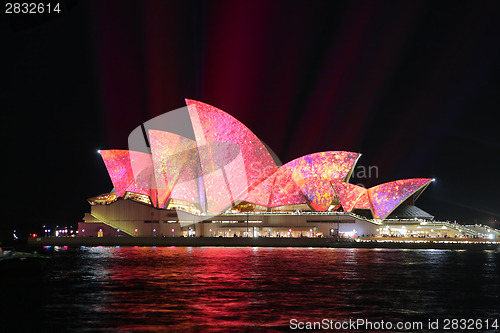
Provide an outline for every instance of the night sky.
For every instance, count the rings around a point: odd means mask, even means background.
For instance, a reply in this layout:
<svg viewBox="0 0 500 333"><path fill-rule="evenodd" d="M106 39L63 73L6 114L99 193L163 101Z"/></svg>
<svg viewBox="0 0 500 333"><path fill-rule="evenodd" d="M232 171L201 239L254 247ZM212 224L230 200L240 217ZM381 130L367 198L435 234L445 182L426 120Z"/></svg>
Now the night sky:
<svg viewBox="0 0 500 333"><path fill-rule="evenodd" d="M420 177L436 178L416 203L440 220L491 224L500 219L500 137L499 133L500 91L500 1L219 1L60 1L63 15L1 15L0 107L2 112L3 172L4 177L1 230L4 238L15 228L29 232L43 225L75 225L90 208L86 198L110 191L113 187L97 149L127 148L127 138L131 130L153 117L184 106L184 98L195 99L216 106L237 118L273 149L284 163L306 154L328 150L345 150L363 153L357 167L377 166L378 173L369 178L351 179L368 187L396 179Z"/></svg>

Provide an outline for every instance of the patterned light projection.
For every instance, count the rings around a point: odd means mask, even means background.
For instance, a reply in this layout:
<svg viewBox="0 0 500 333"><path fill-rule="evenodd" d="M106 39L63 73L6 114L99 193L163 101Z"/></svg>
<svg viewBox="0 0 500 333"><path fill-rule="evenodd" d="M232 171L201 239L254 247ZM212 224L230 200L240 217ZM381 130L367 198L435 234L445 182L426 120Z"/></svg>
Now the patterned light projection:
<svg viewBox="0 0 500 333"><path fill-rule="evenodd" d="M313 209L320 211L326 211L336 195L335 194L328 180L334 180L345 181L350 172L359 157L358 153L339 151L327 151L306 155L291 161L279 168L273 188L271 206L275 206L304 203L309 202Z"/></svg>
<svg viewBox="0 0 500 333"><path fill-rule="evenodd" d="M230 205L237 200L245 198L249 188L256 186L276 171L277 167L268 151L258 138L246 127L232 116L210 105L192 100L186 100L197 144L200 151L199 158L202 171L206 194L207 206L208 211L218 211ZM220 145L221 143L234 144L228 147ZM201 150L204 145L206 149Z"/></svg>
<svg viewBox="0 0 500 333"><path fill-rule="evenodd" d="M365 191L354 204L354 208L359 209L368 209L372 211L373 214L373 210L368 193L369 192Z"/></svg>
<svg viewBox="0 0 500 333"><path fill-rule="evenodd" d="M325 151L302 156L286 164L292 165L294 174L297 179L307 178L312 176L314 177L335 180L346 181L346 178L355 164L360 155L358 153L342 151Z"/></svg>
<svg viewBox="0 0 500 333"><path fill-rule="evenodd" d="M261 182L276 171L277 167L268 151L259 139L247 127L230 115L210 105L192 100L186 100L198 146L205 145L209 145L213 142L219 142L234 143L239 147L244 164L246 173L245 177L250 187Z"/></svg>
<svg viewBox="0 0 500 333"><path fill-rule="evenodd" d="M382 184L368 189L368 195L372 204L374 217L384 219L398 206L413 194L425 186L426 186L433 180L428 178L417 178L411 179L399 180Z"/></svg>
<svg viewBox="0 0 500 333"><path fill-rule="evenodd" d="M294 164L290 162L279 168L274 176L274 181L268 207L275 207L279 206L299 204L308 202L307 197L303 194L298 185L294 180L293 175Z"/></svg>
<svg viewBox="0 0 500 333"><path fill-rule="evenodd" d="M358 200L364 194L368 200L366 192L367 192L366 188L361 187L356 185L339 181L332 181L331 183L335 193L339 198L344 211L351 212Z"/></svg>
<svg viewBox="0 0 500 333"><path fill-rule="evenodd" d="M168 199L177 199L197 203L199 202L199 191L198 187L199 171L200 170L198 162L196 145L195 141L173 133L155 130L149 130L149 139L152 155L156 184L158 191L158 207L165 208Z"/></svg>
<svg viewBox="0 0 500 333"><path fill-rule="evenodd" d="M306 195L309 201L309 205L316 211L327 211L335 197L336 196L332 186L329 180L325 178L317 177L311 177L304 180L298 184L300 189L302 193Z"/></svg>
<svg viewBox="0 0 500 333"><path fill-rule="evenodd" d="M156 198L155 182L153 172L153 165L151 155L140 152L124 150L101 150L100 154L105 164L118 197L122 197L127 191L146 195Z"/></svg>
<svg viewBox="0 0 500 333"><path fill-rule="evenodd" d="M399 205L409 197L427 186L433 180L426 178L406 179L383 184L367 189L347 182L360 154L342 151L320 152L300 157L278 168L269 152L258 138L247 128L233 117L212 106L192 100L186 100L195 136L194 140L173 133L150 129L148 135L151 154L125 150L103 150L101 154L118 196L123 197L126 192L148 195L155 207L165 208L171 199L194 203L203 212L220 213L241 200L268 207L308 204L314 211L327 211L332 203L340 203L346 213L356 209L370 209L374 217L384 219Z"/></svg>
<svg viewBox="0 0 500 333"><path fill-rule="evenodd" d="M275 179L275 173L253 188L249 188L249 192L244 200L248 202L254 203L262 206L269 207L270 199L271 194Z"/></svg>

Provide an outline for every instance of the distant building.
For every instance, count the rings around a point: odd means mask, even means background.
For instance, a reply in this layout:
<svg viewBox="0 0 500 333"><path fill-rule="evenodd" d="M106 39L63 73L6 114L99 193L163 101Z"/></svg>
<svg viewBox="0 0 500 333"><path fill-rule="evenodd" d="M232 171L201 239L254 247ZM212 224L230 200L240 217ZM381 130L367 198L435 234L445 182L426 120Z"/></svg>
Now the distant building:
<svg viewBox="0 0 500 333"><path fill-rule="evenodd" d="M282 165L276 155L246 127L232 116L212 106L193 100L187 100L187 108L177 110L154 119L135 130L129 139L131 150L104 150L100 152L114 187L114 191L88 199L92 209L79 224L79 237L124 236L151 236L161 237L186 236L223 237L353 237L379 234L387 230L387 221L397 221L411 225L432 221L434 217L413 205L415 201L433 180L428 178L405 179L386 183L367 189L348 182L360 154L346 151L330 151L315 153L301 157ZM189 126L176 126L179 119L189 119Z"/></svg>

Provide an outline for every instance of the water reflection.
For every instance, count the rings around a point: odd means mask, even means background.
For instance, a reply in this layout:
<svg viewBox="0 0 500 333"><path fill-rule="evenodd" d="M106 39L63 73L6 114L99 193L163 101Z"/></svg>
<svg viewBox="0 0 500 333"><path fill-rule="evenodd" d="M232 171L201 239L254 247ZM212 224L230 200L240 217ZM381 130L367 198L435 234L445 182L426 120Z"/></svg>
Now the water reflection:
<svg viewBox="0 0 500 333"><path fill-rule="evenodd" d="M114 330L123 332L200 331L208 332L249 331L288 331L290 319L318 321L324 318L335 320L359 319L403 321L427 320L431 318L497 318L500 314L500 290L499 253L487 252L411 250L235 248L187 248L179 247L157 248L136 247L130 248L102 248L62 249L55 253L51 271L38 286L41 296L33 309L39 321L37 331L45 332L62 331L72 332Z"/></svg>

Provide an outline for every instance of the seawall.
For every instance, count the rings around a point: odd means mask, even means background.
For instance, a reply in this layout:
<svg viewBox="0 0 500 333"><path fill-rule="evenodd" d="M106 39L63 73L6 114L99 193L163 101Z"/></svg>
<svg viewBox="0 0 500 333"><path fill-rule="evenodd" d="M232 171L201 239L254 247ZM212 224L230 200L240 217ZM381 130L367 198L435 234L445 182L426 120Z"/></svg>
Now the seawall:
<svg viewBox="0 0 500 333"><path fill-rule="evenodd" d="M449 249L482 250L486 249L500 251L500 241L492 242L483 240L465 241L452 241L445 239L435 239L427 241L382 240L367 239L360 241L330 238L227 238L205 237L169 237L165 238L159 237L66 237L44 237L40 238L28 238L28 247L59 246L77 247L84 246L172 246L196 247L211 246L234 247L315 247L320 248L324 247L335 248L384 248L407 249Z"/></svg>

